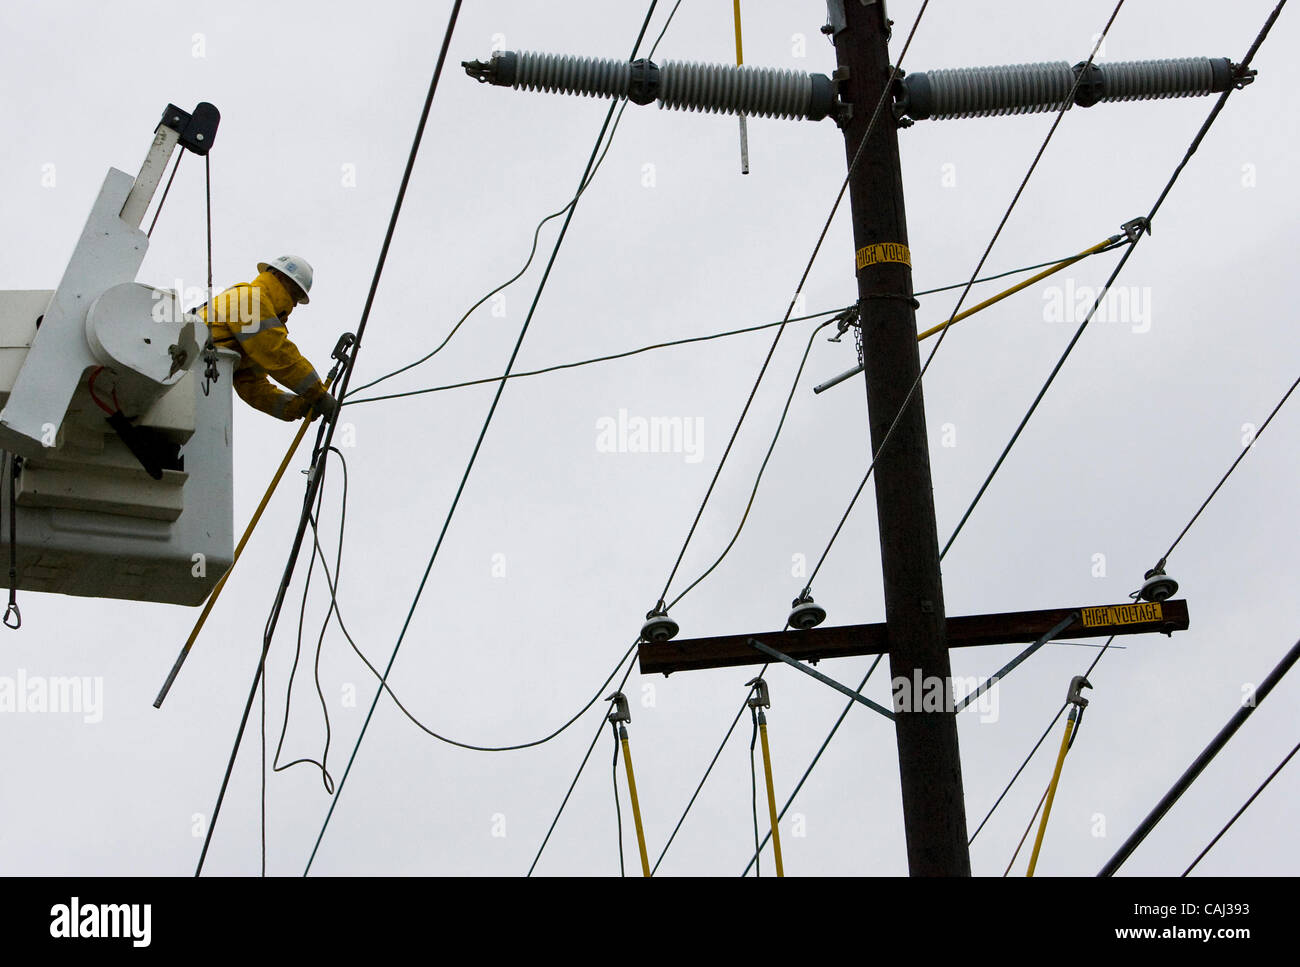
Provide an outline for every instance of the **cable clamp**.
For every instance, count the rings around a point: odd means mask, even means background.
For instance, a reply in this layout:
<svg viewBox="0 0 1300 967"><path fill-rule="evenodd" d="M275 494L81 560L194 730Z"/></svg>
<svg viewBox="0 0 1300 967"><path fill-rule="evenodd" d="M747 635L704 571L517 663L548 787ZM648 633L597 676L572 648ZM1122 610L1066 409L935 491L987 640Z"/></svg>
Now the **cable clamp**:
<svg viewBox="0 0 1300 967"><path fill-rule="evenodd" d="M837 323L837 334L826 341L838 343L849 328L859 324L860 320L859 307L855 304L836 315L829 321Z"/></svg>
<svg viewBox="0 0 1300 967"><path fill-rule="evenodd" d="M770 695L767 683L762 677L756 677L745 684L753 693L746 703L751 709L770 708Z"/></svg>
<svg viewBox="0 0 1300 967"><path fill-rule="evenodd" d="M1144 233L1150 235L1153 231L1149 218L1141 216L1124 223L1121 227L1131 243L1136 243Z"/></svg>
<svg viewBox="0 0 1300 967"><path fill-rule="evenodd" d="M1094 688L1084 675L1076 675L1071 680L1068 692L1067 702L1077 707L1081 710L1087 707L1089 700L1082 693L1082 688Z"/></svg>
<svg viewBox="0 0 1300 967"><path fill-rule="evenodd" d="M627 723L631 721L629 706L627 699L623 692L617 691L605 699L614 703L613 707L606 717L609 722L616 724Z"/></svg>

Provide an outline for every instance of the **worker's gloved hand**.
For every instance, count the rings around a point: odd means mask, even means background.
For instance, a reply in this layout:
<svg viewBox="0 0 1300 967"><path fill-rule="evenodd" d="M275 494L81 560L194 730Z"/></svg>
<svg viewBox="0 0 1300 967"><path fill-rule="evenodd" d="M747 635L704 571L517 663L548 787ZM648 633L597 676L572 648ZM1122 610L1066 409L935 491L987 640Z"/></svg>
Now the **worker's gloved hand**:
<svg viewBox="0 0 1300 967"><path fill-rule="evenodd" d="M312 405L310 411L312 420L319 416L323 416L331 422L336 418L340 403L331 395L325 392Z"/></svg>

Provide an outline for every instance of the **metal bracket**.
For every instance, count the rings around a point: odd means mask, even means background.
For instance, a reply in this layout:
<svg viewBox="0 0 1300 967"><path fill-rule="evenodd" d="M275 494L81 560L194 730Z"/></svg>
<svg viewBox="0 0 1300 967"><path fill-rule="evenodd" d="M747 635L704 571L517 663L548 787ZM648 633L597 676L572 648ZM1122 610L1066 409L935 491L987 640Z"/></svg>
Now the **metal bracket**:
<svg viewBox="0 0 1300 967"><path fill-rule="evenodd" d="M746 686L751 688L754 693L747 701L747 706L751 708L770 708L770 695L766 681L761 677L757 677L747 682Z"/></svg>
<svg viewBox="0 0 1300 967"><path fill-rule="evenodd" d="M616 691L605 700L614 702L614 708L607 714L607 720L615 724L627 723L631 721L629 706L625 695L621 691Z"/></svg>
<svg viewBox="0 0 1300 967"><path fill-rule="evenodd" d="M748 642L750 646L769 656L782 661L835 689L850 698L878 712L892 721L896 718L895 713L828 677L808 667L802 663L754 638L750 638Z"/></svg>

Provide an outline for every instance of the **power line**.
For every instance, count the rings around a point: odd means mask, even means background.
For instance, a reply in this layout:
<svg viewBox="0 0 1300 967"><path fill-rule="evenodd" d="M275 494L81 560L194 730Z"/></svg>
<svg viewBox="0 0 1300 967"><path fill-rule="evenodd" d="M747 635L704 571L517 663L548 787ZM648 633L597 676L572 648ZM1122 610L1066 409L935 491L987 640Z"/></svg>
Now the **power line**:
<svg viewBox="0 0 1300 967"><path fill-rule="evenodd" d="M1255 690L1252 701L1241 706L1192 763L1100 871L1098 877L1112 877L1132 853L1167 814L1172 807L1222 749L1241 726L1280 681L1300 657L1300 641L1297 641L1270 672Z"/></svg>
<svg viewBox="0 0 1300 967"><path fill-rule="evenodd" d="M545 224L570 210L593 182L608 153L627 106L627 101L623 101L599 157L572 199L560 209L542 218L536 225L528 258L517 273L477 300L456 322L441 343L428 353L416 360L356 388L353 392L359 392L416 367L422 364L444 349L471 314L489 299L521 278L529 268L535 256L541 230ZM678 0L666 20L663 28L647 56L652 57L683 0ZM368 402L374 399L390 399L412 394L396 394L348 402ZM491 382L503 377L495 377L481 382Z"/></svg>
<svg viewBox="0 0 1300 967"><path fill-rule="evenodd" d="M322 421L313 455L313 469L309 477L297 531L266 627L257 669L210 822L195 873L196 878L201 873L258 686L264 672L266 657L307 527L314 498L322 483L337 420ZM455 0L417 127L358 327L351 359L356 360L368 324L369 316L422 139L461 6L462 0ZM337 398L345 396L352 370L352 364L343 367Z"/></svg>
<svg viewBox="0 0 1300 967"><path fill-rule="evenodd" d="M1074 92L1086 72L1086 66L1091 63L1125 1L1119 0L1103 30L1098 36L1084 67L1076 76L1074 87L1063 103L1010 204L1005 212L972 275L971 279L966 285L949 319L949 324L957 314L966 296L975 282L995 243L1021 196L1027 184L1043 155L1052 137L1073 100ZM805 587L805 592L810 589L813 581L858 497L865 485L880 455L914 396L926 372L951 328L950 325L943 328L939 338L900 407L899 411L876 451L867 472L857 490ZM806 771L798 786L792 794L779 815L783 817L798 791L834 735L853 703L852 699L848 704ZM756 860L757 854L750 860L751 864ZM865 678L858 690L865 685ZM866 142L865 135L862 144Z"/></svg>
<svg viewBox="0 0 1300 967"><path fill-rule="evenodd" d="M1003 463L1045 394L1099 307L1106 294L1140 242L1150 231L1152 222L1174 185L1237 86L1229 85L1221 94L1144 220L1144 229L1137 232L1132 242L1124 251L1117 264L1096 298L1093 305L1076 331L990 472L961 518L940 555L941 559L950 547ZM1286 2L1281 0L1268 19L1241 63L1236 68L1236 78L1244 77L1250 63Z"/></svg>
<svg viewBox="0 0 1300 967"><path fill-rule="evenodd" d="M796 289L796 294L787 309L785 315L759 372L755 382L700 506L660 597L661 605L683 559L688 546L732 448L770 362L785 326L789 321L800 292L810 272L848 185L853 171L861 154L861 147L865 145L887 99L892 82L897 76L904 58L930 0L924 0L912 26L897 62L892 71L890 83L886 85L872 115L858 150L849 166L848 172L836 198ZM574 778L574 785L580 776L590 755L590 749ZM556 818L556 822L568 801L567 794ZM674 600L679 602L689 589Z"/></svg>
<svg viewBox="0 0 1300 967"><path fill-rule="evenodd" d="M381 680L385 683L391 671L454 515L506 385L504 377L500 382L458 486ZM506 377L513 367L577 207L575 202L568 211L505 370ZM355 746L340 781L304 871L305 876L309 871L329 823L383 690L382 685L375 694ZM616 101L610 107L580 181L580 185L586 181L593 169L599 149L617 106ZM636 54L658 0L652 0L633 48L632 59Z"/></svg>
<svg viewBox="0 0 1300 967"><path fill-rule="evenodd" d="M1186 877L1199 862L1211 849L1262 792L1273 779L1300 750L1300 743L1298 743L1260 785L1241 807L1180 876Z"/></svg>
<svg viewBox="0 0 1300 967"><path fill-rule="evenodd" d="M881 115L919 25L928 7L929 0L924 0L913 23L890 77L877 102L860 143L802 274L783 321L787 323L813 266L849 184L853 173L874 128ZM733 431L659 598L659 603L663 602L675 577L706 507L773 356L784 330L784 324L778 330L765 358Z"/></svg>
<svg viewBox="0 0 1300 967"><path fill-rule="evenodd" d="M508 379L518 379L629 357L654 350L707 341L763 330L783 325L789 322L799 322L843 312L847 306L785 320L781 320L717 333L662 342L623 352L555 365L539 369L509 374ZM501 375L424 388L404 392L346 401L348 405L396 399L497 382L501 380Z"/></svg>
<svg viewBox="0 0 1300 967"><path fill-rule="evenodd" d="M652 876L659 866L694 804L713 768L734 731L748 704L749 699L754 690L752 685L738 711L687 805L662 850L651 872ZM761 678L769 667L769 663L765 663L755 677Z"/></svg>
<svg viewBox="0 0 1300 967"><path fill-rule="evenodd" d="M865 474L805 586L805 594L809 590L879 459L918 390L925 375L946 338L963 303L1002 232L1068 109L1072 105L1075 93L1125 1L1119 0L1109 19L1096 39L1092 51L1075 78L1073 86L1065 99L1010 203L1001 218L970 279L966 284L947 322L940 331L939 337L912 384L899 409L875 453Z"/></svg>
<svg viewBox="0 0 1300 967"><path fill-rule="evenodd" d="M1278 412L1300 383L1300 376L1291 385L1255 434L1250 444L1244 448L1208 495L1168 549L1162 556L1158 566L1162 567L1172 553L1229 477L1253 446Z"/></svg>
<svg viewBox="0 0 1300 967"><path fill-rule="evenodd" d="M539 369L508 374L508 379L516 379L625 358L651 351L718 339L760 331L790 323L805 321L843 312L850 307L845 306L807 315L705 335L662 342L627 351L559 364ZM350 396L343 405L352 405L397 399L498 382L502 377L494 376L394 393L355 399ZM978 284L1058 264L1077 256L1068 256L1063 258L1021 267L973 280ZM969 284L962 282L913 293L917 297L939 293ZM352 390L353 395L381 380L376 380ZM1093 255L1111 249L1101 249ZM388 374L392 377L402 370ZM564 213L562 208L556 215Z"/></svg>

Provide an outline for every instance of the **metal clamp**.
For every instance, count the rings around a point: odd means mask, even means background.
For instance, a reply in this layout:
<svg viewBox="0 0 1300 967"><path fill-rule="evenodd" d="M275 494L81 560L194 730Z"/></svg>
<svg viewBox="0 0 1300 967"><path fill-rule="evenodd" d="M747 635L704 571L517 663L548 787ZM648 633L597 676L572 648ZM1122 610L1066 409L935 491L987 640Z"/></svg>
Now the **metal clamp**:
<svg viewBox="0 0 1300 967"><path fill-rule="evenodd" d="M754 692L747 701L747 706L753 709L762 708L770 708L770 695L767 683L762 677L756 677L745 684Z"/></svg>
<svg viewBox="0 0 1300 967"><path fill-rule="evenodd" d="M1088 706L1089 700L1082 693L1082 688L1094 688L1084 675L1076 675L1071 679L1067 698L1067 702L1076 707L1081 711Z"/></svg>
<svg viewBox="0 0 1300 967"><path fill-rule="evenodd" d="M607 716L607 720L615 724L627 723L631 721L629 705L625 695L621 691L617 691L611 695L607 697L606 701L611 701L615 704Z"/></svg>
<svg viewBox="0 0 1300 967"><path fill-rule="evenodd" d="M1149 235L1153 233L1150 220L1146 216L1141 216L1124 223L1121 227L1131 243L1136 243L1144 233Z"/></svg>

